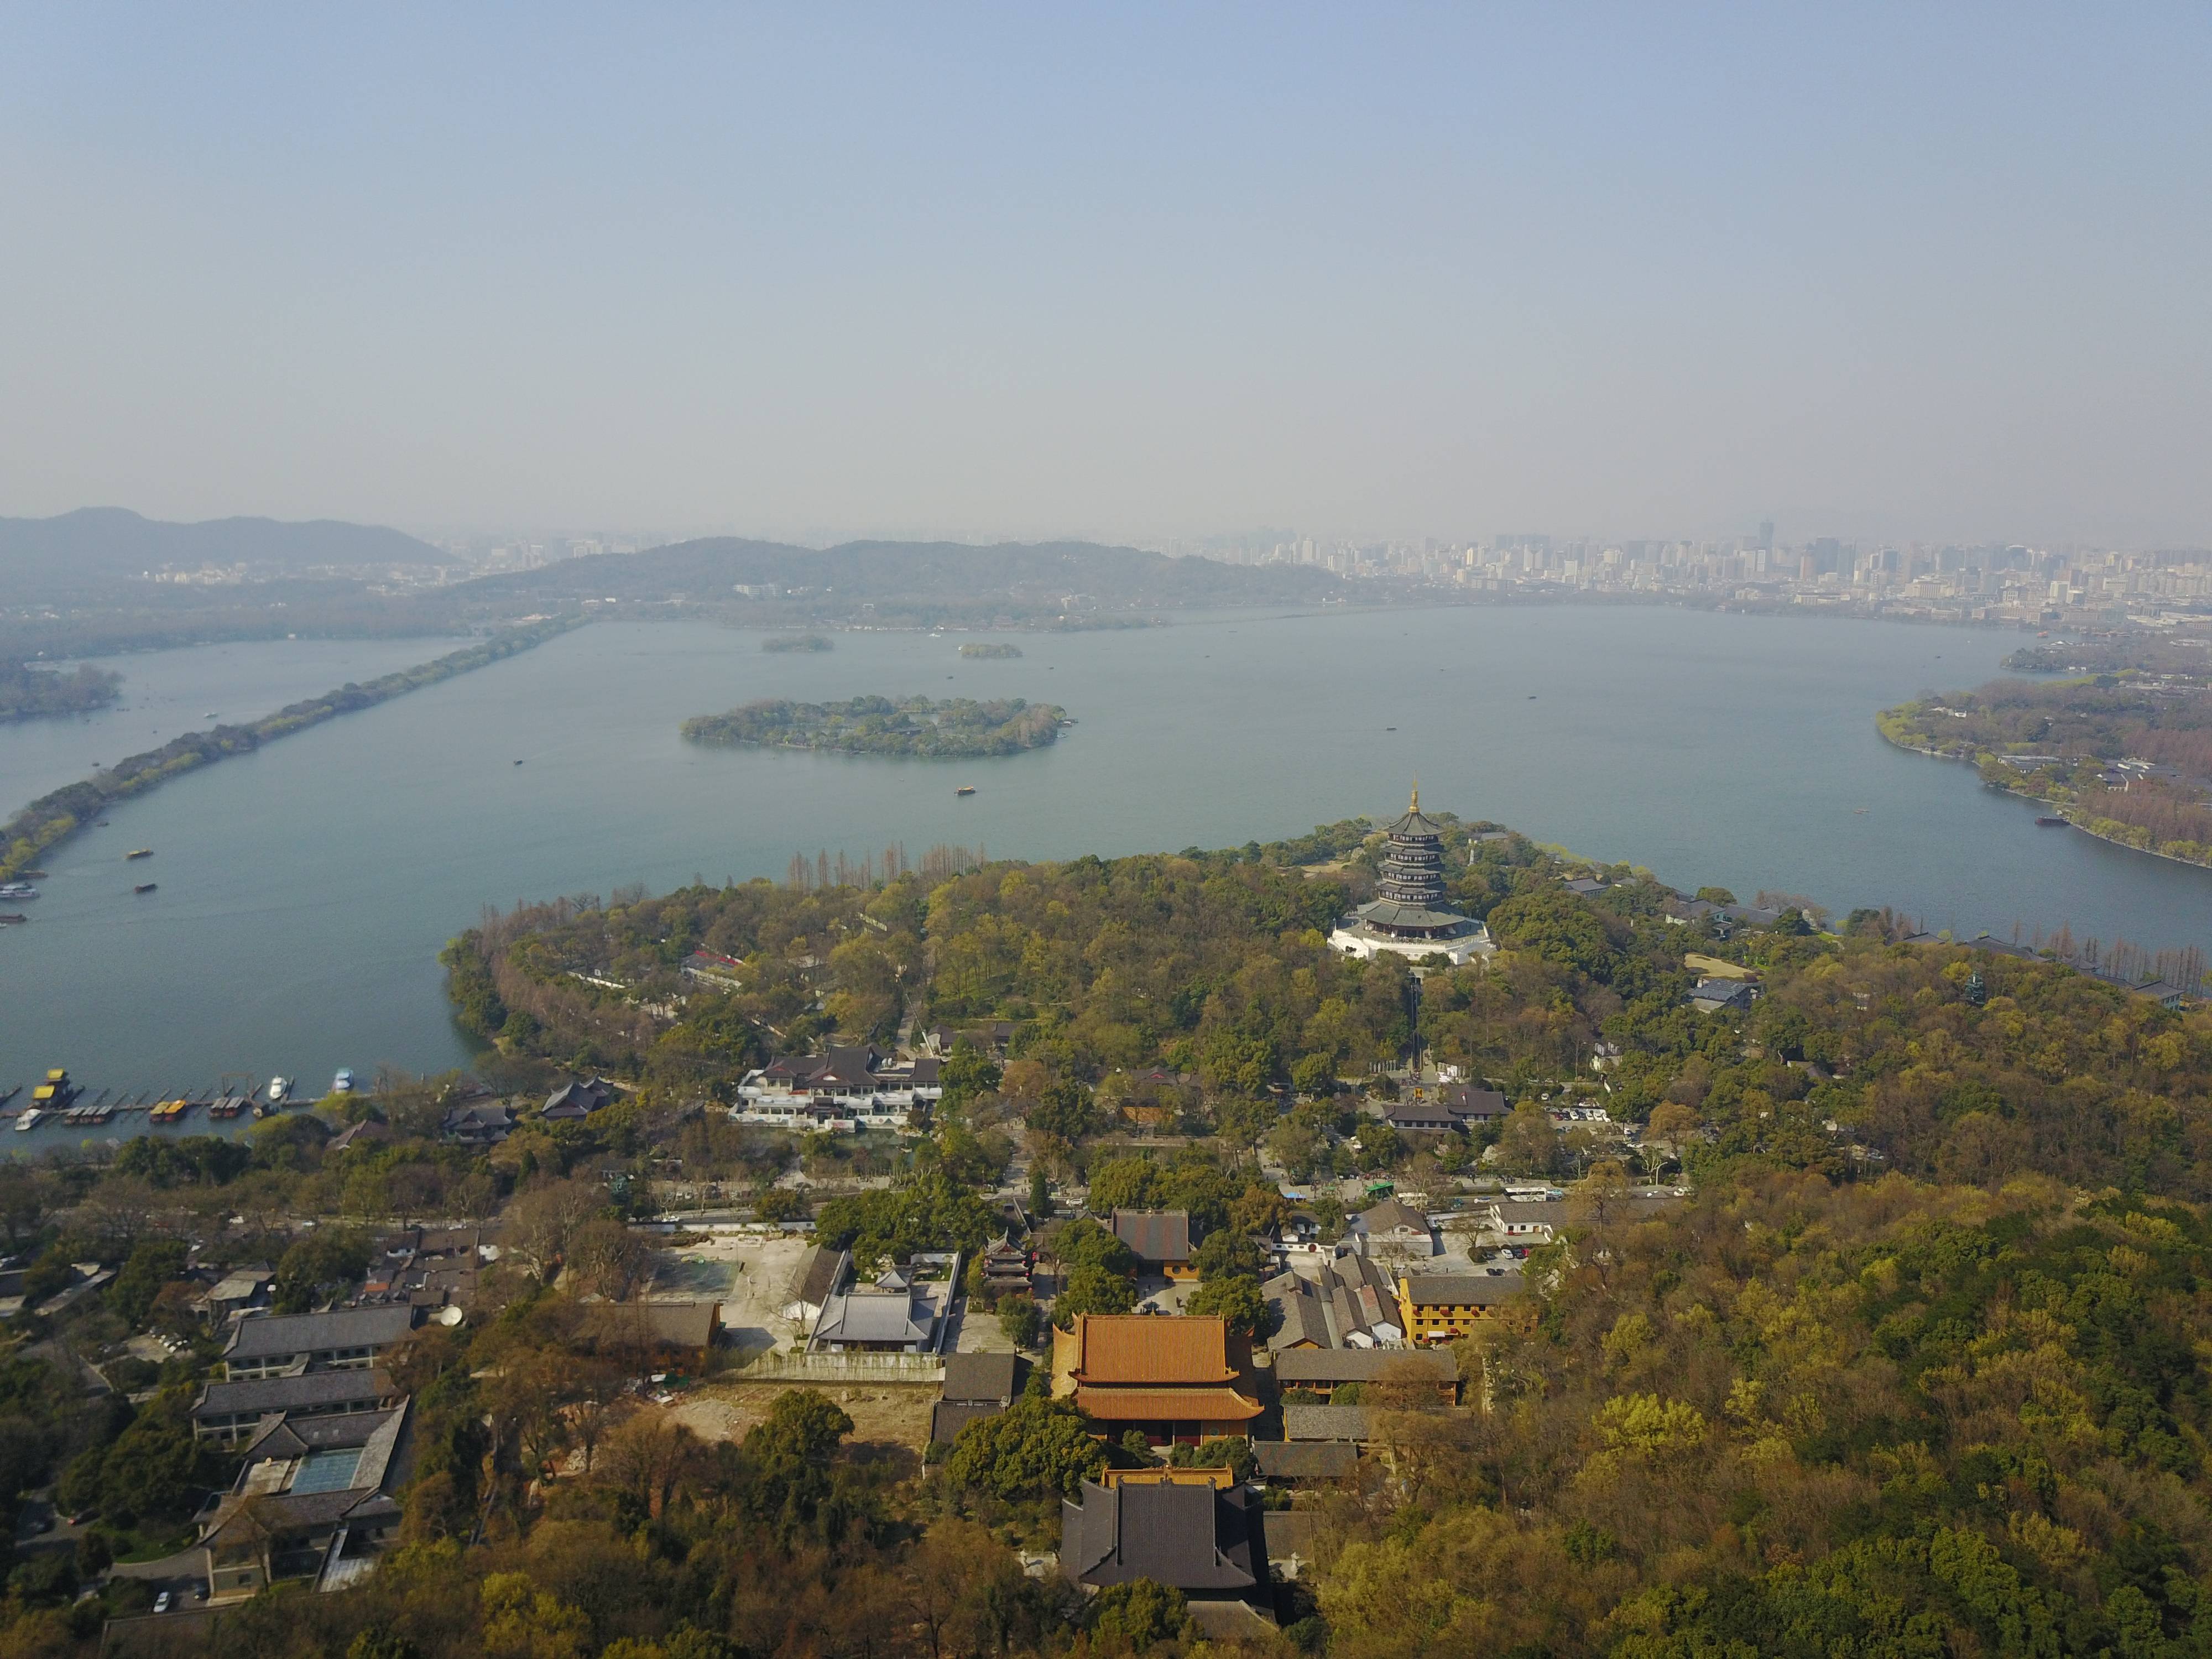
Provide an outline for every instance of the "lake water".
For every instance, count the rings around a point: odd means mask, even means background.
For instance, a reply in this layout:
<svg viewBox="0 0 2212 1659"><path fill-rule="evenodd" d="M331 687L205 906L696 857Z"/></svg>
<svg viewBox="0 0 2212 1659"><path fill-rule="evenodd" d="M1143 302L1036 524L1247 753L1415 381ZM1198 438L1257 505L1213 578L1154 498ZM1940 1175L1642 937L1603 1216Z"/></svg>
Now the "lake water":
<svg viewBox="0 0 2212 1659"><path fill-rule="evenodd" d="M442 1069L468 1056L448 1018L435 953L488 904L785 872L792 854L984 844L993 855L1040 859L1263 842L1351 814L1395 815L1418 773L1425 806L1497 820L1593 857L1644 864L1677 885L1791 890L1841 908L1887 902L1961 933L2059 924L2154 946L2212 942L2212 874L2033 825L2034 807L1984 789L1966 768L1892 749L1873 730L1874 710L1926 689L1988 678L2017 635L1634 607L1366 612L1187 621L1160 629L1019 637L1023 659L962 660L957 636L842 633L827 654L764 654L758 636L702 624L593 625L517 657L182 777L52 853L32 924L0 933L0 1090L58 1063L94 1087L192 1089L283 1073L320 1091L337 1066ZM933 762L691 747L677 734L682 719L772 694L819 701L862 693L1022 696L1061 703L1079 723L1052 749L988 762ZM353 646L286 646L295 695L373 672ZM421 645L374 647L384 667L438 653ZM234 716L264 711L191 695L183 702ZM148 685L170 664L140 657L125 666ZM9 1147L51 1144L44 1127Z"/></svg>
<svg viewBox="0 0 2212 1659"><path fill-rule="evenodd" d="M185 732L252 719L349 682L363 682L464 647L463 641L292 641L228 644L82 659L124 676L115 704L81 715L0 723L0 820L39 796L90 775L94 769L152 749Z"/></svg>

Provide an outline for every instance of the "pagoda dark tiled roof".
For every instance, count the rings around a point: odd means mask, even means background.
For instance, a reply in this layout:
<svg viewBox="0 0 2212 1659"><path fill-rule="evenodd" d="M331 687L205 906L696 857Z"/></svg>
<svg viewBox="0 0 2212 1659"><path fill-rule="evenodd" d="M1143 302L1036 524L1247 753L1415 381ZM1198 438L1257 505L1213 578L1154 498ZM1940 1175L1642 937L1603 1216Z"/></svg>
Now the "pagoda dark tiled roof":
<svg viewBox="0 0 2212 1659"><path fill-rule="evenodd" d="M1445 827L1413 807L1387 826L1386 833L1394 837L1440 838Z"/></svg>
<svg viewBox="0 0 2212 1659"><path fill-rule="evenodd" d="M1378 927L1427 928L1466 927L1469 919L1460 914L1382 898L1359 907L1356 913L1361 920Z"/></svg>

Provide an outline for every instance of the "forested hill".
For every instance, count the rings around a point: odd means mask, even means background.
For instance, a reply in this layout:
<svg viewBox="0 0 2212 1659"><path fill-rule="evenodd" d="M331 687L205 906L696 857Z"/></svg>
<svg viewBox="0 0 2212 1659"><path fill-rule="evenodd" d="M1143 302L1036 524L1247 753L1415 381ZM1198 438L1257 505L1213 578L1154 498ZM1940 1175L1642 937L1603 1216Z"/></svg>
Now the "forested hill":
<svg viewBox="0 0 2212 1659"><path fill-rule="evenodd" d="M134 576L150 570L244 565L297 572L320 568L443 565L456 562L441 550L392 528L329 520L288 523L264 518L236 518L192 523L154 521L122 507L90 507L47 519L0 519L0 569L11 581L43 583Z"/></svg>
<svg viewBox="0 0 2212 1659"><path fill-rule="evenodd" d="M823 550L726 537L677 544L639 554L588 556L536 569L483 578L457 591L456 598L551 609L586 600L660 602L674 599L721 605L750 599L793 615L853 617L869 607L880 620L913 623L1009 615L1023 618L1213 605L1312 603L1346 590L1342 578L1310 567L1246 567L1079 542L970 545L947 543L854 542Z"/></svg>

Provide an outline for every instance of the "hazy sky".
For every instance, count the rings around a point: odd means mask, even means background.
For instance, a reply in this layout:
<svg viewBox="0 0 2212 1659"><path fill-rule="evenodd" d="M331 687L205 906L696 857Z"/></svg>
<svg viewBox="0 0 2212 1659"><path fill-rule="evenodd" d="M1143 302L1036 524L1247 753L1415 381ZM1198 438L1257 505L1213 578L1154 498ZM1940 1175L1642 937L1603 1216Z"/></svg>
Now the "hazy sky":
<svg viewBox="0 0 2212 1659"><path fill-rule="evenodd" d="M915 532L1152 538L1285 526L1324 533L1731 535L1774 516L1783 534L2206 543L2212 530L2212 9L2195 5L1674 8L1095 7L234 7L0 5L0 514L118 503L162 517L333 515L421 526L722 527L785 534Z"/></svg>

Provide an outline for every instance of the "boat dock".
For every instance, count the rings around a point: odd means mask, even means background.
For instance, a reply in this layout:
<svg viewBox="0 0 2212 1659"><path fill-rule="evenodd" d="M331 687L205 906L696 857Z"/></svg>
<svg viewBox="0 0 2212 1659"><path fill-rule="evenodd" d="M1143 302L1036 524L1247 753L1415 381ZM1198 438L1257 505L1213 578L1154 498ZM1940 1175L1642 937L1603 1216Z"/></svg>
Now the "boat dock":
<svg viewBox="0 0 2212 1659"><path fill-rule="evenodd" d="M96 1127L142 1115L148 1125L173 1126L203 1115L213 1122L275 1115L292 1102L265 1103L251 1087L236 1092L212 1085L190 1089L167 1088L131 1091L76 1089L67 1105L38 1103L38 1115L31 1127ZM16 1122L29 1115L33 1107L12 1104L22 1093L22 1085L0 1092L0 1122Z"/></svg>

